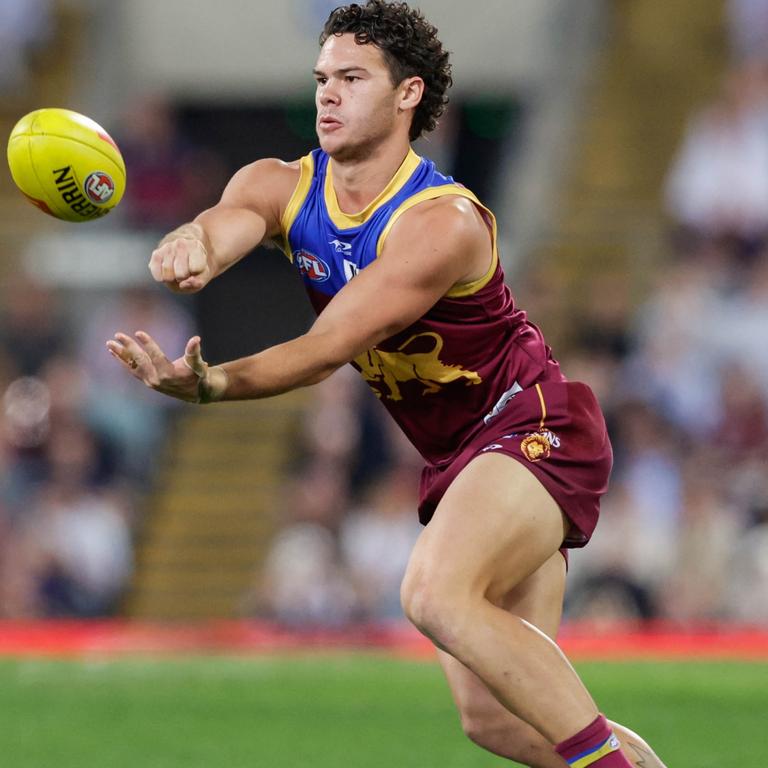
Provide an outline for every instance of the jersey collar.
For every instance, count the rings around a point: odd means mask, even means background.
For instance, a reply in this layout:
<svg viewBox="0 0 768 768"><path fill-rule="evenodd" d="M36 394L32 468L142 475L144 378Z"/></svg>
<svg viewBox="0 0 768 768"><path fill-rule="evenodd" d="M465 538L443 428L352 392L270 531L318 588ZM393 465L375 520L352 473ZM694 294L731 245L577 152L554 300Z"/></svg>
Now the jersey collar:
<svg viewBox="0 0 768 768"><path fill-rule="evenodd" d="M340 229L347 229L356 227L364 223L384 203L396 195L409 179L421 162L421 158L411 148L397 171L382 192L364 209L354 214L347 214L340 209L332 179L332 162L329 158L326 170L324 189L324 200L329 216L336 227Z"/></svg>

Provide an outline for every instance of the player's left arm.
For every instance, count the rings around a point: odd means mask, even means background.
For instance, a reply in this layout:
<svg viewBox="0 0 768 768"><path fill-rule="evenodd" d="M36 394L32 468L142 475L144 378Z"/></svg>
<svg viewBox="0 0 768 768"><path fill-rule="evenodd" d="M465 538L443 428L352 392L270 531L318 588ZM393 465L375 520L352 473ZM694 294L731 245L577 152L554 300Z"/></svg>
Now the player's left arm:
<svg viewBox="0 0 768 768"><path fill-rule="evenodd" d="M391 229L379 257L350 281L329 303L306 334L253 355L210 368L201 359L199 338L191 339L183 357L171 364L146 334L132 338L120 333L109 346L112 353L126 364L137 361L133 374L158 391L186 400L235 400L263 398L322 381L334 371L383 340L407 327L424 314L454 285L474 280L487 272L492 256L490 232L472 202L460 197L443 197L416 206L402 215ZM189 375L192 369L198 375L194 381Z"/></svg>

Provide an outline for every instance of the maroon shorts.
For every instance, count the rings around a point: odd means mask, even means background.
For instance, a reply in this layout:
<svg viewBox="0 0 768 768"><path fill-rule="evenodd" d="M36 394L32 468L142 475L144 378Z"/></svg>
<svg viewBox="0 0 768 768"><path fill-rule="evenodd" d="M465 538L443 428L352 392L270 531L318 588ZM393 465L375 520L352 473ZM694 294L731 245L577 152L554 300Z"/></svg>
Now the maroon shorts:
<svg viewBox="0 0 768 768"><path fill-rule="evenodd" d="M544 382L521 391L508 402L505 408L470 441L451 462L441 465L427 465L422 472L420 488L419 518L423 525L428 523L443 495L453 480L470 461L481 454L490 452L506 454L520 462L535 475L558 504L572 524L570 532L563 543L563 547L582 547L587 543L597 523L600 498L607 489L612 462L612 451L601 409L591 389L586 384L575 382Z"/></svg>

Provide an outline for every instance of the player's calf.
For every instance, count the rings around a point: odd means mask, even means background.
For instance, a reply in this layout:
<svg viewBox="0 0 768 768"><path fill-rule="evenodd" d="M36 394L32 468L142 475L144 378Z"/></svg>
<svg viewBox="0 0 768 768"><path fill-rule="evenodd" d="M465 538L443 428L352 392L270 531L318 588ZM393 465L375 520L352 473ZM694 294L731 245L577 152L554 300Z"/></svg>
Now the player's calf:
<svg viewBox="0 0 768 768"><path fill-rule="evenodd" d="M567 764L554 750L553 746L537 731L526 723L500 707L493 707L492 711L461 709L461 722L464 733L476 745L492 753L530 768L567 768Z"/></svg>

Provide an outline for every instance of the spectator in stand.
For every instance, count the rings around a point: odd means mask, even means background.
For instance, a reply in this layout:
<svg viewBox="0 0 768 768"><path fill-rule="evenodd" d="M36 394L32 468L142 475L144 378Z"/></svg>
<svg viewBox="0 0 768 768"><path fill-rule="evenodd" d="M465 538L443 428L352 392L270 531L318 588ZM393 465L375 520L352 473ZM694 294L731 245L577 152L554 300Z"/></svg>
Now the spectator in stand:
<svg viewBox="0 0 768 768"><path fill-rule="evenodd" d="M166 100L157 96L144 96L127 111L124 122L125 133L117 139L124 157L130 182L119 210L127 225L160 233L177 226L216 202L226 180L226 176L222 161L213 151L196 146L181 135L172 105Z"/></svg>
<svg viewBox="0 0 768 768"><path fill-rule="evenodd" d="M726 296L723 301L713 305L708 324L716 352L723 370L738 368L759 387L763 397L768 403L768 345L765 340L768 327L768 243L766 243L745 273L744 287ZM768 165L765 172L768 177Z"/></svg>
<svg viewBox="0 0 768 768"><path fill-rule="evenodd" d="M726 496L726 486L722 477L723 457L719 450L700 447L689 455L684 467L683 493L680 524L673 561L673 570L660 595L664 616L680 622L721 620L728 615L728 586L732 554L746 522L743 512L732 505Z"/></svg>
<svg viewBox="0 0 768 768"><path fill-rule="evenodd" d="M349 467L354 460L359 446L361 429L359 404L361 392L357 374L350 366L339 370L312 389L312 396L303 416L303 433L304 451L313 459L339 467Z"/></svg>
<svg viewBox="0 0 768 768"><path fill-rule="evenodd" d="M763 481L762 494L755 497L750 511L754 522L742 535L733 550L730 571L728 608L731 617L745 623L768 625L768 483L763 472Z"/></svg>
<svg viewBox="0 0 768 768"><path fill-rule="evenodd" d="M32 618L41 615L32 563L33 558L29 550L32 540L31 536L24 537L12 526L8 520L0 521L0 619L15 619Z"/></svg>
<svg viewBox="0 0 768 768"><path fill-rule="evenodd" d="M622 488L623 500L631 517L630 524L637 532L637 536L628 538L619 550L626 552L628 564L633 572L633 579L651 590L656 590L671 571L680 525L682 498L682 483L680 459L686 449L685 438L646 403L629 401L617 411L618 429L616 433L616 459L613 484ZM611 513L603 515L603 523Z"/></svg>
<svg viewBox="0 0 768 768"><path fill-rule="evenodd" d="M359 593L366 618L376 621L401 619L400 586L410 554L422 528L413 513L417 505L418 474L415 465L401 465L382 475L370 489L364 502L342 520L340 539L342 561L348 566L351 578Z"/></svg>
<svg viewBox="0 0 768 768"><path fill-rule="evenodd" d="M348 623L359 616L359 600L339 555L338 532L346 507L346 476L331 464L317 462L306 468L295 480L289 496L291 522L282 527L272 543L262 572L259 576L252 595L246 597L246 610L264 615L286 624L296 626L336 626Z"/></svg>
<svg viewBox="0 0 768 768"><path fill-rule="evenodd" d="M652 574L655 563L653 556L653 544L643 526L642 518L627 485L618 480L613 482L602 509L602 519L593 539L595 550L591 556L582 558L579 552L574 552L569 562L569 581L565 612L566 618L590 621L596 628L608 629L617 623L622 625L651 618L657 615L655 597L657 585Z"/></svg>
<svg viewBox="0 0 768 768"><path fill-rule="evenodd" d="M59 304L59 297L52 291L30 278L18 274L5 281L2 293L2 315L0 319L0 347L5 358L6 367L16 376L37 376L46 361L53 355L64 351L69 334Z"/></svg>
<svg viewBox="0 0 768 768"><path fill-rule="evenodd" d="M393 434L379 404L351 366L346 366L333 373L330 377L313 388L312 397L303 415L302 444L298 452L305 462L319 460L332 463L348 477L350 495L354 500L387 468L394 458L391 454L399 437Z"/></svg>
<svg viewBox="0 0 768 768"><path fill-rule="evenodd" d="M247 612L270 616L293 625L340 625L354 620L402 617L399 599L399 585L405 566L397 556L398 550L407 557L420 527L413 513L417 501L412 497L418 465L413 447L383 419L380 407L351 367L344 367L313 388L301 425L291 498L292 518L275 537L263 571L252 594L245 599ZM398 467L390 479L385 469L394 461ZM365 500L349 510L353 500L361 497Z"/></svg>
<svg viewBox="0 0 768 768"><path fill-rule="evenodd" d="M721 453L731 457L734 462L748 462L755 460L768 459L768 394L761 387L757 379L744 364L735 363L725 366L721 380L721 400L720 419L714 431L714 443Z"/></svg>
<svg viewBox="0 0 768 768"><path fill-rule="evenodd" d="M50 393L43 381L35 377L22 377L12 382L5 390L2 400L2 436L8 471L3 483L3 492L9 514L15 518L23 513L40 484L44 482L48 473L46 450L50 432Z"/></svg>
<svg viewBox="0 0 768 768"><path fill-rule="evenodd" d="M765 240L768 233L768 85L765 60L751 60L740 65L728 74L721 96L692 120L670 171L666 187L666 206L673 221L682 230L688 243L696 245L709 240L728 238L736 247L735 255L739 260L749 259Z"/></svg>
<svg viewBox="0 0 768 768"><path fill-rule="evenodd" d="M48 452L51 469L50 479L40 488L36 499L19 525L19 535L27 561L18 564L34 577L34 607L41 615L90 617L113 612L132 569L132 547L127 503L112 486L95 486L98 452L92 433L81 424L75 422L53 431Z"/></svg>
<svg viewBox="0 0 768 768"><path fill-rule="evenodd" d="M688 256L659 270L658 285L636 312L634 322L634 347L619 378L621 391L659 411L665 419L688 434L700 437L709 434L719 419L720 395L718 380L718 359L711 339L715 330L711 318L720 302L718 287L722 266Z"/></svg>
<svg viewBox="0 0 768 768"><path fill-rule="evenodd" d="M108 297L91 311L80 334L79 358L88 386L85 419L97 432L116 445L122 458L122 468L138 479L149 479L152 452L165 433L169 417L176 409L176 404L154 395L151 391L130 387L109 362L104 360L102 339L105 329L123 327L145 330L155 338L162 339L169 344L183 343L194 330L194 324L188 313L170 297L150 287L136 287Z"/></svg>

